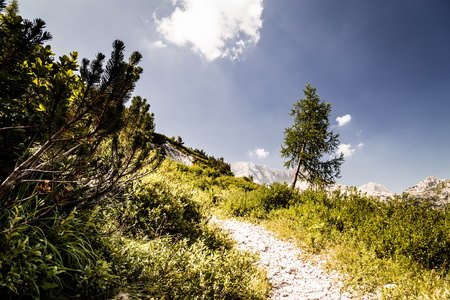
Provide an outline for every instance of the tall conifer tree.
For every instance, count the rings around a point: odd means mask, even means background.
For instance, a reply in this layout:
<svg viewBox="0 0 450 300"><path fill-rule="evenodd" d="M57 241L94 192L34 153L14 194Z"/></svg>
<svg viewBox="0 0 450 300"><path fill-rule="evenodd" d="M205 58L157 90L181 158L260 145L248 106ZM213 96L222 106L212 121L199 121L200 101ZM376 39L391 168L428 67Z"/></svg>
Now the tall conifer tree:
<svg viewBox="0 0 450 300"><path fill-rule="evenodd" d="M298 179L306 181L314 185L325 186L334 183L336 178L340 178L340 167L343 162L343 155L337 156L326 161L325 154L331 158L339 144L338 135L332 131L328 131L329 127L329 116L331 112L331 107L330 103L325 103L321 101L315 87L307 84L304 90L305 99L298 100L294 103L290 114L294 119L294 124L290 127L285 129L284 134L284 143L282 146L281 155L285 160L284 166L287 168L295 168L295 173L292 185L293 189Z"/></svg>

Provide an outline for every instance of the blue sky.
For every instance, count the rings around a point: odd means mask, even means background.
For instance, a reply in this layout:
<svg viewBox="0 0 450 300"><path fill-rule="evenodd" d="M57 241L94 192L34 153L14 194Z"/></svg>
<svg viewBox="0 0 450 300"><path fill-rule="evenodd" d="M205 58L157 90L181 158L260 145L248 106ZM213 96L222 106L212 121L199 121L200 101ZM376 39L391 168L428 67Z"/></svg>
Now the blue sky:
<svg viewBox="0 0 450 300"><path fill-rule="evenodd" d="M346 155L338 183L357 187L369 182L379 183L398 194L429 176L450 179L450 117L450 3L446 0L421 1L415 0L307 0L303 1L281 0L95 0L38 0L19 0L20 13L27 19L42 18L54 37L50 44L57 57L77 50L82 58L93 59L97 52L110 53L114 39L124 40L129 54L136 50L142 53L144 73L136 88L136 94L146 98L155 114L157 131L170 136L181 136L188 147L203 149L210 155L223 158L228 162L249 161L279 169L284 168L280 153L284 129L293 124L289 114L292 103L303 96L303 88L308 82L315 86L322 100L331 103L332 111L330 118L333 130L340 135L341 149Z"/></svg>

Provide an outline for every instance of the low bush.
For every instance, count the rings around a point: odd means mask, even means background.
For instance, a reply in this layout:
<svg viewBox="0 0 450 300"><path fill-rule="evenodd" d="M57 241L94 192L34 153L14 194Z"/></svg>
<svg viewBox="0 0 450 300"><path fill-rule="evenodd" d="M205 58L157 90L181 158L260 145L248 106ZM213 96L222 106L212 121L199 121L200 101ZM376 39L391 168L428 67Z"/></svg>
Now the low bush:
<svg viewBox="0 0 450 300"><path fill-rule="evenodd" d="M185 238L175 242L171 239L159 238L146 242L122 238L110 243L111 251L111 256L115 257L116 264L122 267L118 272L128 279L121 288L133 299L151 298L168 299L266 299L269 291L269 287L264 273L257 269L255 263L255 257L248 254L243 254L234 250L227 251L210 249L202 240L191 245Z"/></svg>
<svg viewBox="0 0 450 300"><path fill-rule="evenodd" d="M284 208L299 201L299 195L296 191L289 188L287 184L274 183L269 186L260 186L252 190L247 191L241 188L233 189L228 195L227 199L222 204L222 208L233 216L250 216L260 218L264 218L269 211L280 208Z"/></svg>
<svg viewBox="0 0 450 300"><path fill-rule="evenodd" d="M297 227L303 227L310 237L307 242L316 251L321 249L317 241L324 240L339 242L347 242L351 241L357 244L364 244L367 250L373 251L380 258L394 258L398 256L403 256L416 262L429 269L439 269L445 267L450 255L450 214L445 210L437 210L425 203L413 202L401 197L384 202L372 197L365 196L358 194L348 194L337 192L330 196L322 192L304 191L296 203L287 209L273 214L292 219Z"/></svg>
<svg viewBox="0 0 450 300"><path fill-rule="evenodd" d="M204 211L200 203L194 200L192 192L180 185L165 183L162 177L153 176L138 184L130 191L130 193L123 202L116 205L113 211L108 212L116 216L109 216L118 220L118 228L124 233L132 237L145 236L149 238L153 238L168 234L171 235L180 234L186 236L194 232L196 227L200 224L203 219Z"/></svg>
<svg viewBox="0 0 450 300"><path fill-rule="evenodd" d="M46 216L35 219L47 206L45 195L38 195L11 208L0 210L0 244L0 294L9 299L110 299L122 291L132 299L152 298L185 299L265 299L269 290L265 274L256 267L255 257L232 250L232 242L225 233L207 223L208 217L205 208L209 193L217 188L212 187L206 192L193 188L191 184L167 179L171 176L184 176L177 172L169 174L163 172L145 177L121 196L94 207L82 209L68 209L68 205L52 210Z"/></svg>
<svg viewBox="0 0 450 300"><path fill-rule="evenodd" d="M118 285L118 277L111 272L111 264L103 258L100 250L102 242L99 238L95 224L86 215L74 210L69 214L62 213L55 209L47 215L32 222L33 218L41 212L35 198L15 206L11 210L0 210L0 228L4 230L10 230L0 236L0 294L10 299L22 298L39 299L68 299L79 298L102 299Z"/></svg>

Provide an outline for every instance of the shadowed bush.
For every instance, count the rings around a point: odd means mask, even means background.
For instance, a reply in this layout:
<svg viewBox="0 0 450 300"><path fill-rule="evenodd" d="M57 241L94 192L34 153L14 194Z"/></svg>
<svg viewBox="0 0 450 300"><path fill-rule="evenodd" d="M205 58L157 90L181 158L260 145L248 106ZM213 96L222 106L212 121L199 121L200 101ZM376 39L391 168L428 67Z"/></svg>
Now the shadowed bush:
<svg viewBox="0 0 450 300"><path fill-rule="evenodd" d="M136 237L139 236L145 236L149 238L153 238L168 234L172 235L179 234L186 236L193 232L203 218L203 210L200 204L193 199L192 193L181 187L174 184L170 185L163 182L161 178L149 183L143 183L142 186L136 186L132 192L123 203L117 206L117 217L119 221L118 227L122 229L125 234Z"/></svg>
<svg viewBox="0 0 450 300"><path fill-rule="evenodd" d="M1 260L0 275L0 294L11 299L21 298L42 299L71 299L80 298L103 299L108 292L118 285L118 278L111 271L111 264L102 257L102 252L98 250L101 246L102 242L98 235L95 223L86 216L74 210L69 215L55 210L34 222L26 223L42 212L39 208L40 199L36 197L20 205L16 205L10 210L0 210L0 228L5 229L5 227L12 230L0 235L0 256Z"/></svg>

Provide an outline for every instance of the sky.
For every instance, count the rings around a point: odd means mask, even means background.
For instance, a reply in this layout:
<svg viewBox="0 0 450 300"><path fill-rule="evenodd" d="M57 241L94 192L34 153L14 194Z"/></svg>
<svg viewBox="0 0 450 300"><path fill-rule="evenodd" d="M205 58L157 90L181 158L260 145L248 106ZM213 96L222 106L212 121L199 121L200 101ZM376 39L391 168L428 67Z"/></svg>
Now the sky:
<svg viewBox="0 0 450 300"><path fill-rule="evenodd" d="M127 1L111 0L19 0L20 15L28 19L43 18L53 38L49 43L57 57L77 50L80 58L93 59L99 51L109 56L115 39L125 41L127 57L134 51L142 52L144 71L134 93L147 99L155 116L156 131L171 137L181 136L186 146L200 149L217 158L222 157L229 163L247 161L277 169L283 169L283 161L280 155L284 129L294 124L289 114L293 103L303 98L303 88L309 83L316 88L321 100L331 104L330 129L339 134L339 150L345 157L338 183L357 187L370 182L382 184L393 192L400 193L429 176L450 179L450 2L446 0L340 0L131 0Z"/></svg>

